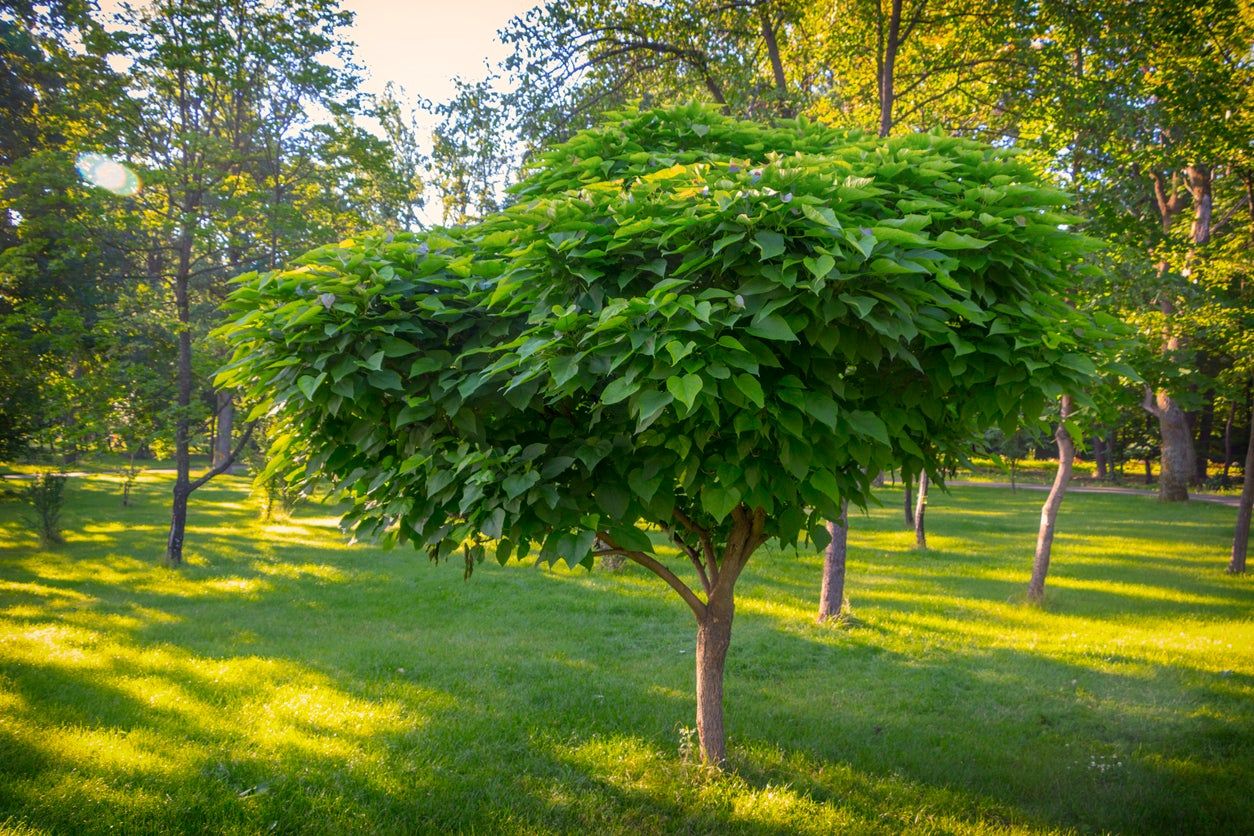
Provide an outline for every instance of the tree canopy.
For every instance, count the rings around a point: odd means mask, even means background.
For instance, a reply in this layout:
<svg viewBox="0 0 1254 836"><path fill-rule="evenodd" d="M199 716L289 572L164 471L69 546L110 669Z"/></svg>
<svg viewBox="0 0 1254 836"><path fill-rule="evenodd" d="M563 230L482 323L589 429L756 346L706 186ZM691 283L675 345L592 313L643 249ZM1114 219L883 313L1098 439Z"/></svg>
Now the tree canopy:
<svg viewBox="0 0 1254 836"><path fill-rule="evenodd" d="M362 236L315 250L286 271L247 275L227 304L239 317L226 331L237 351L220 384L245 389L286 422L271 466L296 479L329 477L354 498L348 521L369 535L390 533L445 557L459 550L480 559L491 542L500 560L538 550L542 560L587 563L600 541L649 552L637 520L671 523L681 514L708 532L726 531L736 508L765 515L763 534L790 543L807 534L823 542L822 518L836 516L840 499L867 503L871 471L897 462L934 472L986 425L1035 419L1048 397L1082 389L1091 372L1092 322L1062 302L1069 272L1090 244L1066 229L1065 195L1042 184L1012 153L956 138L922 134L883 141L791 120L769 129L695 107L615 116L541 157L515 191L518 203L472 227L419 234Z"/></svg>

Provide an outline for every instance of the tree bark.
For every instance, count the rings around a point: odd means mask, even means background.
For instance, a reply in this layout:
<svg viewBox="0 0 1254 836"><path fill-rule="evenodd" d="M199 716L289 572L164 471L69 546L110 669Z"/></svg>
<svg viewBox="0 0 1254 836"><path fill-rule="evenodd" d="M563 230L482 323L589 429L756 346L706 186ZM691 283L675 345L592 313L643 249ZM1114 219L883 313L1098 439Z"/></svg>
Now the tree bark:
<svg viewBox="0 0 1254 836"><path fill-rule="evenodd" d="M792 116L792 110L789 104L786 77L779 50L775 27L773 23L769 6L764 4L759 10L762 36L764 41L772 68L780 113L785 116Z"/></svg>
<svg viewBox="0 0 1254 836"><path fill-rule="evenodd" d="M917 503L914 514L914 528L917 548L927 550L925 520L929 483L929 479L926 471L921 471L919 479Z"/></svg>
<svg viewBox="0 0 1254 836"><path fill-rule="evenodd" d="M1250 429L1243 475L1243 487L1240 500L1230 560L1227 571L1234 574L1245 573L1251 522L1252 507L1254 507L1254 401L1251 401Z"/></svg>
<svg viewBox="0 0 1254 836"><path fill-rule="evenodd" d="M913 496L913 477L903 470L902 474L903 484L904 501L903 505L906 528L913 529L914 525Z"/></svg>
<svg viewBox="0 0 1254 836"><path fill-rule="evenodd" d="M1107 453L1102 436L1100 434L1094 435L1093 446L1095 465L1095 478L1102 480L1106 479L1108 474L1108 466Z"/></svg>
<svg viewBox="0 0 1254 836"><path fill-rule="evenodd" d="M216 425L217 429L214 442L212 466L216 466L227 460L230 455L232 444L234 409L234 405L232 393L222 389L216 394L217 406Z"/></svg>
<svg viewBox="0 0 1254 836"><path fill-rule="evenodd" d="M1224 436L1224 451L1223 484L1225 487L1229 484L1230 468L1233 457L1232 433L1235 414L1235 402L1230 402L1229 407L1228 416L1226 422Z"/></svg>
<svg viewBox="0 0 1254 836"><path fill-rule="evenodd" d="M729 588L726 595L712 596L706 608L705 616L698 621L696 660L696 720L702 760L709 765L721 766L726 760L726 742L723 707L723 687L726 656L730 645L732 622L734 615L734 598Z"/></svg>
<svg viewBox="0 0 1254 836"><path fill-rule="evenodd" d="M1159 498L1164 501L1188 501L1188 489L1195 467L1192 435L1184 413L1166 391L1160 390L1155 393L1147 390L1142 406L1158 419L1161 438L1161 470L1159 478Z"/></svg>
<svg viewBox="0 0 1254 836"><path fill-rule="evenodd" d="M825 553L818 619L820 622L839 616L843 606L846 571L848 523L847 501L842 501L840 519L833 521L829 521L827 527L831 540Z"/></svg>
<svg viewBox="0 0 1254 836"><path fill-rule="evenodd" d="M879 102L880 106L879 137L887 137L893 126L893 110L895 91L894 85L895 63L900 42L899 35L900 31L903 0L891 0L891 8L887 36L883 43L882 58L879 63Z"/></svg>
<svg viewBox="0 0 1254 836"><path fill-rule="evenodd" d="M1049 565L1058 512L1063 501L1073 465L1075 453L1074 443L1064 424L1065 419L1070 415L1072 404L1070 396L1063 396L1060 405L1060 418L1055 435L1059 451L1059 466L1050 492L1042 509L1032 573L1027 594L1029 602L1038 603L1043 599L1045 583Z"/></svg>
<svg viewBox="0 0 1254 836"><path fill-rule="evenodd" d="M196 207L190 197L185 209L179 242L177 271L174 280L178 324L177 347L177 412L175 422L175 449L176 481L172 495L171 523L167 543L166 564L179 567L183 561L183 547L187 514L187 503L190 492L190 455L189 446L190 424L190 408L192 392L192 356L190 322L190 286L192 235L189 218Z"/></svg>

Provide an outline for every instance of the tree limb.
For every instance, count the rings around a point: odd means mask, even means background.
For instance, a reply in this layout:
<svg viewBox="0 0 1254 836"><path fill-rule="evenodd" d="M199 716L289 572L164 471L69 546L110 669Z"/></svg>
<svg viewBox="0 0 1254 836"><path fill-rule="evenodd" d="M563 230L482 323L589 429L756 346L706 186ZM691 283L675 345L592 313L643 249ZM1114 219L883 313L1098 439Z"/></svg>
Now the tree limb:
<svg viewBox="0 0 1254 836"><path fill-rule="evenodd" d="M235 447L223 461L189 484L187 491L189 495L215 477L224 472L232 466L250 439L257 425L256 421L250 423Z"/></svg>
<svg viewBox="0 0 1254 836"><path fill-rule="evenodd" d="M599 532L598 537L616 553L622 554L650 571L668 583L688 605L699 621L705 617L706 606L694 592L677 576L667 567L648 554L639 551L626 549L613 542L605 532Z"/></svg>

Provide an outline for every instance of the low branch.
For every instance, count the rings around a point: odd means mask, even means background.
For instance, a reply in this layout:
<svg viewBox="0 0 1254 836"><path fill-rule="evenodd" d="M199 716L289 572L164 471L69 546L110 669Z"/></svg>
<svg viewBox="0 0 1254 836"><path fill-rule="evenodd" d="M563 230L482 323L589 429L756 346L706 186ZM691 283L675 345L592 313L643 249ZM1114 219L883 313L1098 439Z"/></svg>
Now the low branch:
<svg viewBox="0 0 1254 836"><path fill-rule="evenodd" d="M698 620L705 619L706 606L695 593L677 576L667 567L648 554L639 551L626 549L613 542L605 532L599 532L597 536L604 543L609 546L613 553L622 554L652 572L670 585L688 605Z"/></svg>
<svg viewBox="0 0 1254 836"><path fill-rule="evenodd" d="M215 477L223 473L233 465L249 441L257 425L256 421L249 424L236 446L223 461L189 484L187 491L189 495Z"/></svg>
<svg viewBox="0 0 1254 836"><path fill-rule="evenodd" d="M699 552L694 548L686 543L670 526L663 522L658 523L675 544L683 550L698 573L702 586L708 596L712 588L711 581Z"/></svg>

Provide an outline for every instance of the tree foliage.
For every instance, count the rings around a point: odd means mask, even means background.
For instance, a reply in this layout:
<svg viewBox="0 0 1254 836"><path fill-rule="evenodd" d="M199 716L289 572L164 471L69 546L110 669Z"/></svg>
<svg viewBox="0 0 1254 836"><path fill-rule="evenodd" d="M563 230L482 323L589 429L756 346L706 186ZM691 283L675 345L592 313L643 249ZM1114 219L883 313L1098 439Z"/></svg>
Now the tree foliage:
<svg viewBox="0 0 1254 836"><path fill-rule="evenodd" d="M239 319L226 331L237 353L221 380L271 405L286 424L273 463L295 479L329 476L353 496L349 522L368 535L389 532L444 557L460 550L479 559L491 543L499 560L539 551L540 559L587 563L600 540L647 552L653 547L635 525L641 520L676 526L684 516L708 532L725 532L736 508L765 513L765 534L793 544L800 534L824 542L822 518L838 516L840 499L869 502L869 472L900 462L936 473L986 425L1034 418L1060 391L1081 391L1092 372L1090 322L1059 299L1086 241L1063 229L1065 195L1046 187L1009 153L958 139L923 134L881 142L793 120L771 130L694 108L616 116L543 156L518 187L519 203L473 227L411 236L364 236L313 251L288 271L248 275L228 303Z"/></svg>

